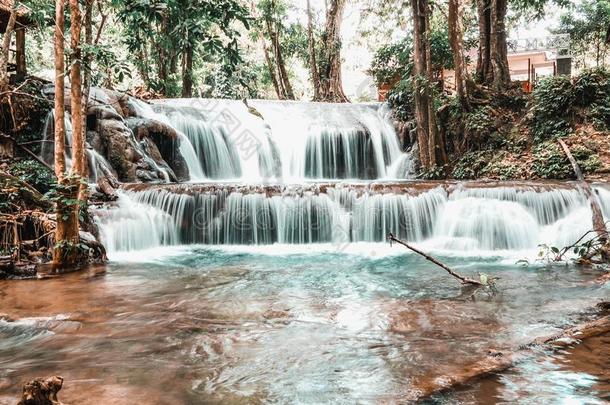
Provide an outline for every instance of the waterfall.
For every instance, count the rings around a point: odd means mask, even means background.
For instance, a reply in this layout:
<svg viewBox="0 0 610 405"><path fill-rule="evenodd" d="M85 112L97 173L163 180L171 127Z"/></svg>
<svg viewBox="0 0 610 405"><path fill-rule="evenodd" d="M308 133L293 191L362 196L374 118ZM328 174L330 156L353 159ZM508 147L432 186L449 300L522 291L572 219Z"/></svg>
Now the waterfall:
<svg viewBox="0 0 610 405"><path fill-rule="evenodd" d="M248 102L249 108L242 101L224 100L191 99L187 100L165 100L154 106L156 114L163 116L167 122L187 137L199 159L206 178L222 180L228 179L254 182L269 181L286 181L297 182L309 179L404 179L413 172L413 165L409 155L402 152L386 107L378 104L340 104L281 102L254 100Z"/></svg>
<svg viewBox="0 0 610 405"><path fill-rule="evenodd" d="M47 115L44 126L42 140L43 140L41 148L40 157L49 165L54 166L55 159L54 154L54 141L55 137L54 130L54 125L55 117L54 110L51 110ZM70 113L65 111L64 122L66 135L65 136L65 149L66 169L71 168L71 162L72 130L72 122Z"/></svg>
<svg viewBox="0 0 610 405"><path fill-rule="evenodd" d="M177 131L180 143L179 148L180 152L186 163L189 171L190 181L195 182L200 182L206 180L206 178L203 172L199 158L190 140L179 128L174 126ZM159 114L154 111L150 105L137 99L130 98L130 104L138 116L149 119L158 121L172 126L172 124L165 115Z"/></svg>
<svg viewBox="0 0 610 405"><path fill-rule="evenodd" d="M139 191L122 191L118 208L97 215L103 239L110 252L136 250L145 247L188 244L231 245L250 245L367 242L383 242L389 232L411 242L425 242L437 249L472 252L483 251L536 249L539 244L562 247L572 243L592 227L590 206L577 188L539 189L527 186L482 188L438 187L423 191L400 184L401 193L391 187L384 191L374 192L367 188L345 185L329 186L321 191L314 187L310 189L271 188L243 186L237 190L227 186L208 188L184 186L173 188L156 187ZM610 204L610 191L597 188L607 215Z"/></svg>
<svg viewBox="0 0 610 405"><path fill-rule="evenodd" d="M95 183L102 177L108 175L109 173L115 176L113 173L113 169L109 162L99 153L93 148L87 148L86 151L88 159L89 169L89 178L90 182Z"/></svg>

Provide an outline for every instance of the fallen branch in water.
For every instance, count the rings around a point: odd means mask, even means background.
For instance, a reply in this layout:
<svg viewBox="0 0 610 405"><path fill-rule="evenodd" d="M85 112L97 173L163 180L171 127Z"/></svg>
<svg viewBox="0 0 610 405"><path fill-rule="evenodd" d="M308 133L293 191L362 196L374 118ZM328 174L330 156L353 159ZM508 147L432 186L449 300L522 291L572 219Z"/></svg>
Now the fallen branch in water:
<svg viewBox="0 0 610 405"><path fill-rule="evenodd" d="M420 255L443 269L449 273L449 274L458 279L464 284L468 284L483 287L489 284L460 275L448 266L431 256L423 252L403 241L397 238L393 234L389 234L387 238L390 242L395 242L399 244L404 246L410 250Z"/></svg>
<svg viewBox="0 0 610 405"><path fill-rule="evenodd" d="M565 330L557 334L537 338L529 343L507 352L489 350L483 359L462 366L459 370L442 375L428 375L414 381L409 397L409 401L419 402L440 393L461 387L490 375L505 371L515 366L519 363L535 355L533 348L541 347L553 350L557 350L575 342L581 342L586 339L610 333L610 315L605 315L600 318ZM608 303L602 303L597 305L603 312L607 311Z"/></svg>

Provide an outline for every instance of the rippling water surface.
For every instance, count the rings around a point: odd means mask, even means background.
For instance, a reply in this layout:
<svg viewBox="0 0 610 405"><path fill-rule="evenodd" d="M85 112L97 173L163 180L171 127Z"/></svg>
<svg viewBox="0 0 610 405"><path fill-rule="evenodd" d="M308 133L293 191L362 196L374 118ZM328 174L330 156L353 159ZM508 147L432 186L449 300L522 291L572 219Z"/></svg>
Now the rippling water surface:
<svg viewBox="0 0 610 405"><path fill-rule="evenodd" d="M384 244L353 244L345 253L336 252L333 247L307 246L291 251L280 246L216 248L194 246L128 254L105 267L48 280L0 282L0 312L19 319L15 322L0 321L0 403L13 404L24 382L34 377L58 374L66 379L59 398L68 403L132 404L137 403L182 404L207 403L405 403L425 379L448 374L485 356L488 350L505 350L579 321L574 315L608 296L609 289L595 283L596 271L561 267L551 269L515 266L515 257L442 257L460 272L472 275L480 271L501 277L498 294L491 296L464 291L452 277L420 258ZM447 393L430 400L436 403L601 403L610 400L608 337L601 337L550 356L542 353L501 376L486 379L465 390Z"/></svg>

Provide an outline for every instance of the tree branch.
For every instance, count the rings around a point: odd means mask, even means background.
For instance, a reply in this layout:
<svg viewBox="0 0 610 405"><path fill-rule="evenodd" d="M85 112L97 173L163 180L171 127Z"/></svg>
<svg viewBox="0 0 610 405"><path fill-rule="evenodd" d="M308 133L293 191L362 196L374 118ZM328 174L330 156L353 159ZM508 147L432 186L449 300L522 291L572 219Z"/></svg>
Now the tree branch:
<svg viewBox="0 0 610 405"><path fill-rule="evenodd" d="M391 242L395 242L422 256L429 261L430 261L443 269L449 273L449 274L458 279L464 284L468 284L477 286L482 287L488 285L479 281L463 276L459 274L449 267L431 256L423 252L401 240L397 238L392 234L388 234L388 240Z"/></svg>

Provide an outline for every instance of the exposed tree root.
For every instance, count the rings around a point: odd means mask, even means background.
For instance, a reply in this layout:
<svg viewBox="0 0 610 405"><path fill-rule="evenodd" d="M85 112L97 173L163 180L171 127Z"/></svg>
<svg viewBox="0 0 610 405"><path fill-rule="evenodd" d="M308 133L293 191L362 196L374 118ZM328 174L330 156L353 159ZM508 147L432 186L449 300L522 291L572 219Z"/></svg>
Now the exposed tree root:
<svg viewBox="0 0 610 405"><path fill-rule="evenodd" d="M63 377L53 376L55 377L43 378L37 378L25 384L23 388L23 392L21 400L19 401L17 405L61 405L61 403L57 397L57 393L61 390L63 383Z"/></svg>
<svg viewBox="0 0 610 405"><path fill-rule="evenodd" d="M579 325L565 330L557 334L536 338L529 343L509 351L501 351L489 350L482 359L465 365L458 369L446 375L428 375L414 381L414 385L409 400L414 401L420 401L445 391L461 387L492 374L502 372L535 355L532 349L538 347L542 347L553 350L572 344L576 341L582 341L589 338L599 336L610 332L610 315L607 314L609 303L602 303L597 306L605 315L595 320L583 323Z"/></svg>

